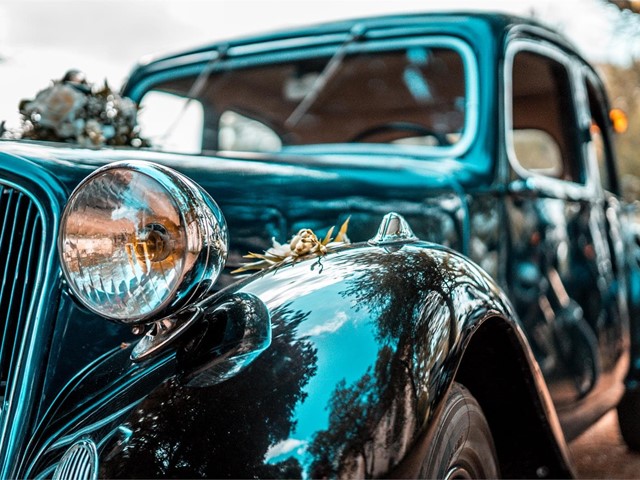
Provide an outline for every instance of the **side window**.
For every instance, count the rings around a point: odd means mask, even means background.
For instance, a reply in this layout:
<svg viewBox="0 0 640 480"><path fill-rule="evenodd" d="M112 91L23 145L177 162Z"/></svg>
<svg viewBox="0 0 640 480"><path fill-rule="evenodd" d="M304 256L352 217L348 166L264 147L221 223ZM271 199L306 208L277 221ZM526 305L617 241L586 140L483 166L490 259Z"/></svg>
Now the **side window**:
<svg viewBox="0 0 640 480"><path fill-rule="evenodd" d="M562 157L558 143L554 139L550 134L543 130L539 129L530 129L522 128L513 131L513 136L514 148L518 162L528 170L544 175L554 177L561 178L562 174Z"/></svg>
<svg viewBox="0 0 640 480"><path fill-rule="evenodd" d="M554 59L538 53L527 51L520 51L515 54L512 73L512 108L513 148L518 164L525 169L538 174L573 182L585 182L579 154L577 119L572 93L570 73L564 64Z"/></svg>
<svg viewBox="0 0 640 480"><path fill-rule="evenodd" d="M617 192L617 186L615 183L615 173L613 169L612 157L610 148L609 125L608 113L605 106L602 94L590 78L586 79L586 88L588 96L589 108L591 117L590 134L591 142L590 149L590 153L595 156L598 166L600 179L603 189L613 193Z"/></svg>
<svg viewBox="0 0 640 480"><path fill-rule="evenodd" d="M218 141L218 148L221 150L244 151L268 152L279 151L282 147L282 142L276 133L267 126L258 121L230 110L222 113L219 118Z"/></svg>
<svg viewBox="0 0 640 480"><path fill-rule="evenodd" d="M138 120L142 135L150 141L152 147L159 150L186 153L198 153L202 152L204 118L204 110L200 101L193 99L188 102L185 97L162 91L150 91L142 98Z"/></svg>

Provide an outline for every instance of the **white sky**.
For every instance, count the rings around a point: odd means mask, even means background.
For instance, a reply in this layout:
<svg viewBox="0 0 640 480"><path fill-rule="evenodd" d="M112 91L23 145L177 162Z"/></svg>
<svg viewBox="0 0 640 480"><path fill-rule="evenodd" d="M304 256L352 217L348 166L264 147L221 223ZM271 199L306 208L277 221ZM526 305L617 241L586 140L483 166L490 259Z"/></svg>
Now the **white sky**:
<svg viewBox="0 0 640 480"><path fill-rule="evenodd" d="M162 53L244 35L338 19L393 13L464 9L504 11L524 15L534 12L538 19L564 32L588 58L594 61L624 61L630 43L614 36L617 10L599 0L315 0L212 0L206 1L180 0L66 0L0 0L0 120L6 119L11 127L17 124L17 106L20 99L31 98L54 78L59 78L70 68L78 68L86 72L89 80L97 83L107 78L113 87L119 87L137 60L147 54Z"/></svg>

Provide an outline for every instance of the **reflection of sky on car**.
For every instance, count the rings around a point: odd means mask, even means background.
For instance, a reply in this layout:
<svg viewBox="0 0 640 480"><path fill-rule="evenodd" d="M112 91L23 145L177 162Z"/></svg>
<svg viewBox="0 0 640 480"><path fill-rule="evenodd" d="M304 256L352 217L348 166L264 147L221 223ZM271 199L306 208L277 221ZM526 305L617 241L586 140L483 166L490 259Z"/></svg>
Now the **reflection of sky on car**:
<svg viewBox="0 0 640 480"><path fill-rule="evenodd" d="M591 60L602 61L614 55L624 56L631 43L614 39L615 24L609 21L615 14L615 8L608 8L597 0L570 0L564 1L534 0L455 0L439 1L397 0L393 2L368 2L360 0L311 0L303 1L281 0L262 2L241 0L183 1L67 1L38 1L6 1L0 7L0 75L3 79L0 91L0 119L8 119L10 127L17 122L17 105L20 98L31 98L53 78L60 78L68 68L79 68L86 71L90 80L99 83L106 77L117 88L138 59L149 53L174 51L212 41L299 25L305 25L342 18L351 18L389 13L460 9L504 11L526 15L535 10L537 18L565 32Z"/></svg>
<svg viewBox="0 0 640 480"><path fill-rule="evenodd" d="M309 293L303 296L305 306L314 305L309 309L310 315L299 327L299 336L308 336L311 342L321 339L323 348L318 350L317 367L318 374L312 377L305 388L306 392L313 392L302 402L296 405L296 410L293 417L298 419L297 425L291 433L289 438L271 447L266 460L270 463L276 463L290 456L296 456L303 464L307 464L305 449L307 445L299 439L307 438L313 433L327 428L329 411L326 409L332 396L336 377L332 375L321 375L320 372L333 372L338 365L343 378L348 386L364 375L371 363L370 358L376 358L380 346L373 336L368 309L363 307L360 311L351 310L347 315L344 311L336 315L334 306L326 302L327 295L339 295L346 288L343 283L327 285L322 278L330 275L318 275L318 285L314 282ZM326 412L327 416L318 416L312 412ZM358 341L357 346L352 343L357 337Z"/></svg>

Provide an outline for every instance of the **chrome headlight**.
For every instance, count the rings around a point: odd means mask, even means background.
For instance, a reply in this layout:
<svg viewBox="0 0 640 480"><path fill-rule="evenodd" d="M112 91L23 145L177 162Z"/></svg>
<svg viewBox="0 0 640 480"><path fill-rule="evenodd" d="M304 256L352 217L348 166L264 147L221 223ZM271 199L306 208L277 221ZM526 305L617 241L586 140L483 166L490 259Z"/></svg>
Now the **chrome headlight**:
<svg viewBox="0 0 640 480"><path fill-rule="evenodd" d="M71 194L62 218L58 245L63 272L73 293L90 310L112 320L130 324L147 322L172 313L190 301L196 300L212 286L224 265L228 247L227 230L223 215L209 195L185 177L170 169L146 162L117 162L99 169L85 179Z"/></svg>

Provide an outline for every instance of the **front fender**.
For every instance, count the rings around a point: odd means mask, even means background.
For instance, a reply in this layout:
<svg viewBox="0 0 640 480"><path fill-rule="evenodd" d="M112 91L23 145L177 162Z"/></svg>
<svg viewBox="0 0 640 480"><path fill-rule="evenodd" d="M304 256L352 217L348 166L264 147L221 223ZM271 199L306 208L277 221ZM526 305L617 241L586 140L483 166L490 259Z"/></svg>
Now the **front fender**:
<svg viewBox="0 0 640 480"><path fill-rule="evenodd" d="M509 304L493 281L479 268L457 253L422 242L389 247L353 246L320 258L267 270L215 295L201 307L213 309L231 295L257 296L267 308L271 321L271 344L244 369L224 381L204 388L188 386L173 350L143 365L133 365L128 359L130 348L114 352L85 372L58 402L78 402L76 409L54 407L50 417L34 438L32 463L25 475L31 477L43 471L50 473L68 446L80 439L90 439L97 444L99 477L281 477L294 478L387 476L412 456L438 416L438 408L455 378L470 341L488 319L498 319L516 333L530 376L534 379L533 400L549 418L539 418L552 426L558 423L549 406L546 390ZM73 412L57 419L55 411Z"/></svg>

